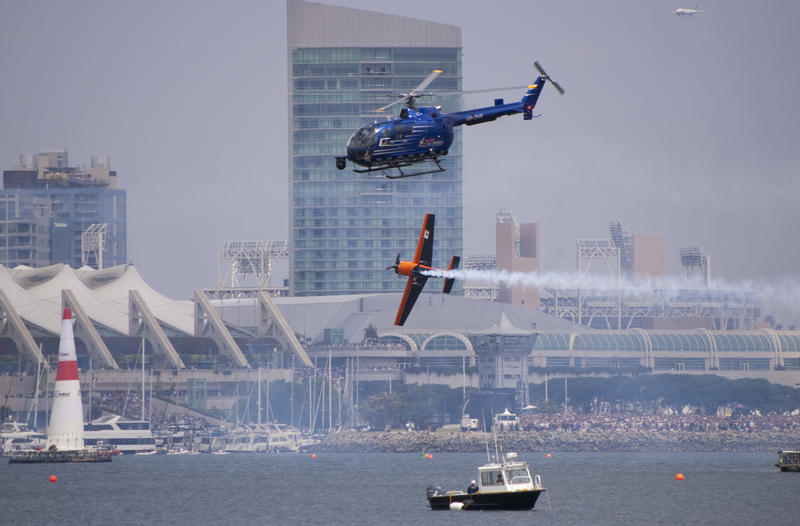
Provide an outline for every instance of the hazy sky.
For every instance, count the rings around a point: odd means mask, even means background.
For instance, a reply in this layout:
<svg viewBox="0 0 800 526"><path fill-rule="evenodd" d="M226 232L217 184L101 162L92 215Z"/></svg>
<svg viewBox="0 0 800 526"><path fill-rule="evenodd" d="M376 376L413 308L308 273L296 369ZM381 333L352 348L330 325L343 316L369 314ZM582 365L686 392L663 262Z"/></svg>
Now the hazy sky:
<svg viewBox="0 0 800 526"><path fill-rule="evenodd" d="M608 222L620 221L635 233L664 233L669 274L679 274L679 248L701 244L712 257L712 274L734 282L747 279L775 280L800 274L799 170L800 166L800 65L800 2L793 0L758 2L722 0L701 2L702 14L683 20L670 12L696 3L681 1L538 1L324 0L328 3L454 24L462 27L464 90L527 84L536 77L531 63L538 59L567 92L562 98L546 87L536 110L543 118L525 122L519 115L464 130L465 254L493 254L495 214L500 207L513 211L521 222L540 222L542 270L574 271L577 237L608 237ZM177 298L189 298L194 289L216 286L219 249L225 239L288 239L286 26L284 1L218 1L0 0L0 169L16 166L20 154L51 148L68 148L71 164L88 164L91 155L108 155L128 196L128 255L145 278L160 291ZM468 107L491 104L492 94L465 96Z"/></svg>

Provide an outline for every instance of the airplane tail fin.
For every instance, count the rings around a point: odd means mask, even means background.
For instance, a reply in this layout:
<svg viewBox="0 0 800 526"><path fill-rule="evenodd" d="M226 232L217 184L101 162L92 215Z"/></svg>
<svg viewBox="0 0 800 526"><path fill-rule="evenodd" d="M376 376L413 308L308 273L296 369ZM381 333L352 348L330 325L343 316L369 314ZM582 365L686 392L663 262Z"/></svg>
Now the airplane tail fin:
<svg viewBox="0 0 800 526"><path fill-rule="evenodd" d="M447 278L444 280L444 284L442 292L446 294L449 294L454 284L455 278ZM460 257L458 256L453 256L451 259L450 265L448 266L448 270L455 270L459 267Z"/></svg>

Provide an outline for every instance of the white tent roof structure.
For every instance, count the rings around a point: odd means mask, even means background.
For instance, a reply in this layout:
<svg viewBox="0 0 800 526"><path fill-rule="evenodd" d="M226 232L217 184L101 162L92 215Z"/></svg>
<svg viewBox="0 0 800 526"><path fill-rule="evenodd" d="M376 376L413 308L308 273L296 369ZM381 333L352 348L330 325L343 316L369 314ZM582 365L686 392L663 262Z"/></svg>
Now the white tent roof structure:
<svg viewBox="0 0 800 526"><path fill-rule="evenodd" d="M7 267L0 265L0 287L3 291L19 315L29 323L55 335L60 334L62 312L60 314L61 304L61 299L54 303L43 301L32 295L25 289L17 283Z"/></svg>
<svg viewBox="0 0 800 526"><path fill-rule="evenodd" d="M70 290L91 320L122 335L128 335L128 323L127 304L119 305L112 302L105 301L84 285L72 268L64 264L58 264L42 268L34 269L15 268L10 271L16 282L24 288L30 296L38 299L40 305L48 305L55 313L61 312L62 290ZM55 320L60 319L56 313Z"/></svg>
<svg viewBox="0 0 800 526"><path fill-rule="evenodd" d="M76 270L63 263L40 268L21 266L10 269L0 264L0 337L13 340L18 350L34 362L42 361L41 338L52 338L60 333L63 306L71 307L74 319L75 337L84 343L88 352L102 361L107 368L119 368L104 338L142 338L150 342L155 352L166 357L172 367L185 368L184 363L171 338L210 338L221 354L230 356L237 367L251 367L247 358L204 292L195 290L194 300L174 300L153 289L141 276L133 265L122 265L99 270L86 266ZM289 349L300 356L304 363L311 364L285 320L268 298L262 298L260 329L255 337L271 337L285 342Z"/></svg>
<svg viewBox="0 0 800 526"><path fill-rule="evenodd" d="M98 300L110 306L114 304L120 306L126 314L126 327L125 332L127 335L127 318L129 295L129 291L136 290L148 306L155 317L161 322L180 332L190 335L194 335L194 302L190 300L174 300L153 289L141 276L133 265L119 265L107 269L97 270L85 267L78 269L75 273L82 283L86 285L91 290Z"/></svg>

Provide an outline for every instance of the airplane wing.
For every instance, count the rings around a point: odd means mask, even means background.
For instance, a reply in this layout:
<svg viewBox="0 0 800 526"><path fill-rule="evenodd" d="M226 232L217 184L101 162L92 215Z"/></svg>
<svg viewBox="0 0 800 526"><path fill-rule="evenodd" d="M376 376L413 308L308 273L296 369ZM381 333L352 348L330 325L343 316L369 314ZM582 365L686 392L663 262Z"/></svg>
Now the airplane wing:
<svg viewBox="0 0 800 526"><path fill-rule="evenodd" d="M423 224L418 242L414 259L414 263L418 263L425 266L432 266L432 259L434 235L435 214L427 213Z"/></svg>
<svg viewBox="0 0 800 526"><path fill-rule="evenodd" d="M400 326L404 324L425 284L427 280L427 276L419 274L410 276L407 282L404 292L396 317L394 324Z"/></svg>

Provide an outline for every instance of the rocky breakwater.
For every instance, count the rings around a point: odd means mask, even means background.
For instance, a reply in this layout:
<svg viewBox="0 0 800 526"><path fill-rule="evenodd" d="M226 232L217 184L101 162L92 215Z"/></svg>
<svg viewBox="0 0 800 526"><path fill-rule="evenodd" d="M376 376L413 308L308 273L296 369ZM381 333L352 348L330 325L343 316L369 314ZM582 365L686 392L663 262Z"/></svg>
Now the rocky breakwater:
<svg viewBox="0 0 800 526"><path fill-rule="evenodd" d="M581 430L577 431L550 430L546 431L526 431L498 433L497 438L507 451L708 451L712 452L729 451L774 451L800 447L800 439L794 431L772 430L754 432L733 430L706 432L682 431L641 431ZM317 447L317 451L338 452L485 452L487 440L491 443L493 439L490 434L480 432L440 431L397 431L378 432L346 431L333 432Z"/></svg>

